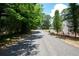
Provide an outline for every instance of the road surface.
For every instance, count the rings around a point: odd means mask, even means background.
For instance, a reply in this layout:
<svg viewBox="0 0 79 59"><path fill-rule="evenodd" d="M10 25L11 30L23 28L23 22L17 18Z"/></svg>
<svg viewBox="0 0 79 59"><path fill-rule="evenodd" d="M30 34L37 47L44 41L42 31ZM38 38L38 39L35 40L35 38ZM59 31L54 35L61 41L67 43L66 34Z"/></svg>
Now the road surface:
<svg viewBox="0 0 79 59"><path fill-rule="evenodd" d="M3 56L79 56L79 48L74 47L65 43L66 42L60 41L62 40L54 36L51 36L49 33L42 30L35 30L33 31L31 36L27 37L24 38L24 41L21 42L17 44L10 47L8 47L5 49L0 50L0 55Z"/></svg>

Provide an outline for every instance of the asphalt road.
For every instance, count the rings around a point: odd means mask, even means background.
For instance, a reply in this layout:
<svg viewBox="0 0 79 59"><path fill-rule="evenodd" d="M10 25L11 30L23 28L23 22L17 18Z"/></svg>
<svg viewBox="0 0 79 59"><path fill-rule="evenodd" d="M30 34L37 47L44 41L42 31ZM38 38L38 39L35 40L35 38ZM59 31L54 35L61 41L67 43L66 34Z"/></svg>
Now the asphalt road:
<svg viewBox="0 0 79 59"><path fill-rule="evenodd" d="M0 50L0 55L3 56L79 56L79 48L77 48L73 46L69 45L62 41L60 41L62 40L54 36L51 36L48 32L41 30L34 30L32 33L32 35L24 39L25 40L21 42L16 45L15 45L8 47L5 49Z"/></svg>

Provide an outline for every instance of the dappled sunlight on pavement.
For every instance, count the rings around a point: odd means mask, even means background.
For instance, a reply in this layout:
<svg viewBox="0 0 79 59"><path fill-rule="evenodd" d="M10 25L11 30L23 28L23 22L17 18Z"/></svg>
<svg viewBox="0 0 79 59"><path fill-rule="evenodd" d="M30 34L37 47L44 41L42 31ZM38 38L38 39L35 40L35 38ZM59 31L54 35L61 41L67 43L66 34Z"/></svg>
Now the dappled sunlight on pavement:
<svg viewBox="0 0 79 59"><path fill-rule="evenodd" d="M30 55L35 55L40 51L33 51L33 50L38 48L39 44L38 42L38 44L34 44L35 40L38 39L42 38L42 35L34 35L41 32L37 31L39 32L36 31L34 31L31 33L33 34L28 37L24 38L24 40L23 41L16 44L12 46L8 47L5 49L1 49L0 51L0 55L5 56L19 56L20 55L24 56L27 55L25 56Z"/></svg>
<svg viewBox="0 0 79 59"><path fill-rule="evenodd" d="M12 46L8 47L5 49L0 49L0 55L3 56L78 56L79 54L79 48L77 48L67 44L60 39L62 38L57 38L59 37L48 35L50 34L46 31L40 30L33 30L31 35L27 37L23 38L25 39L21 41L23 42L18 42L18 43Z"/></svg>

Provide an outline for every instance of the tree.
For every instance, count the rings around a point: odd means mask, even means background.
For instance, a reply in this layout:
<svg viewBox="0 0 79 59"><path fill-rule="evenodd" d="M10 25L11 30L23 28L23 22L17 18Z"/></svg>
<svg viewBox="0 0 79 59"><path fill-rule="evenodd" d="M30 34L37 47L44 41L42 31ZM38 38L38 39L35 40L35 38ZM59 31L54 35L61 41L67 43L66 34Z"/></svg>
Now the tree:
<svg viewBox="0 0 79 59"><path fill-rule="evenodd" d="M10 34L15 33L27 33L31 31L31 29L33 29L37 28L40 24L40 23L42 20L42 6L39 4L33 3L29 4L31 3L24 4L26 3L23 3L19 4L21 3L13 4L15 3L9 4L10 3L6 3L4 4L0 4L0 18L1 16L0 21L0 31L3 32L7 32L8 34L12 33ZM5 14L7 14L3 16L2 13Z"/></svg>
<svg viewBox="0 0 79 59"><path fill-rule="evenodd" d="M43 20L42 28L45 29L49 29L50 25L50 20L51 16L49 15L47 15L43 14L44 17Z"/></svg>
<svg viewBox="0 0 79 59"><path fill-rule="evenodd" d="M56 9L54 18L53 23L53 28L56 30L57 34L60 30L61 31L62 26L62 22L61 17L58 10L57 11Z"/></svg>
<svg viewBox="0 0 79 59"><path fill-rule="evenodd" d="M65 16L68 23L68 25L67 25L70 32L74 32L75 34L75 38L79 29L79 16L78 15L79 11L77 10L79 10L79 6L75 3L70 3L69 6L67 14Z"/></svg>
<svg viewBox="0 0 79 59"><path fill-rule="evenodd" d="M2 4L1 2L0 6L0 31L1 33L3 26L4 28L4 23L3 25L4 22L3 21L5 20L1 19L2 17L6 18L3 16L7 16L4 10L7 6L8 8L8 5L6 4Z"/></svg>

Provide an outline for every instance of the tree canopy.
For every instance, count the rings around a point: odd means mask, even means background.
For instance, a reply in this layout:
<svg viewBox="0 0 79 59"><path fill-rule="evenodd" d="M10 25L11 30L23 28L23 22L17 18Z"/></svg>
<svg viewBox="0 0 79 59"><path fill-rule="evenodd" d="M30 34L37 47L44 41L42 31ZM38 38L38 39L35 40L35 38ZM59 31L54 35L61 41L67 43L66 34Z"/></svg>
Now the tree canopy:
<svg viewBox="0 0 79 59"><path fill-rule="evenodd" d="M76 35L79 31L79 14L78 16L79 12L79 5L75 3L70 3L68 8L64 10L65 12L64 13L65 15L64 16L65 18L63 19L67 20L68 23L67 24L69 31L70 32L74 32L75 34L75 38L76 36Z"/></svg>
<svg viewBox="0 0 79 59"><path fill-rule="evenodd" d="M0 32L13 33L17 33L21 32L22 33L26 33L30 31L32 29L33 29L37 28L40 24L42 20L42 6L39 4L33 3L29 4L31 3L24 4L26 3L21 3L13 4L15 3L9 4L10 3L6 3L4 4L0 4L0 18L1 16L0 21Z"/></svg>

